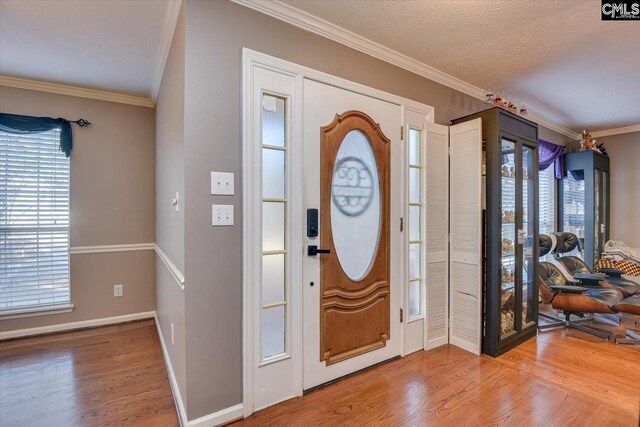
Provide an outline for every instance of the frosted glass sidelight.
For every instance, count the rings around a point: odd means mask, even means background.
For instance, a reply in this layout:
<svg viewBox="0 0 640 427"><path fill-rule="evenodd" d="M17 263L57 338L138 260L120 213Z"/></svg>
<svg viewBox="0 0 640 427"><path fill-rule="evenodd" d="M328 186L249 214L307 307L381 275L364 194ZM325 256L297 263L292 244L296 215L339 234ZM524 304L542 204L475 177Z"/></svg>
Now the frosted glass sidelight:
<svg viewBox="0 0 640 427"><path fill-rule="evenodd" d="M284 306L262 309L262 353L263 358L266 358L278 355L284 353L285 349L285 308Z"/></svg>
<svg viewBox="0 0 640 427"><path fill-rule="evenodd" d="M262 149L263 156L262 167L262 184L263 198L277 198L281 199L285 197L285 151L270 149Z"/></svg>
<svg viewBox="0 0 640 427"><path fill-rule="evenodd" d="M284 99L265 94L263 95L262 110L262 144L283 147L285 146L285 130L286 126L285 117L285 101Z"/></svg>
<svg viewBox="0 0 640 427"><path fill-rule="evenodd" d="M285 254L275 254L273 255L267 255L263 256L262 278L262 304L264 305L276 303L285 301Z"/></svg>
<svg viewBox="0 0 640 427"><path fill-rule="evenodd" d="M410 206L409 211L409 241L417 241L421 240L420 237L420 214L421 206Z"/></svg>
<svg viewBox="0 0 640 427"><path fill-rule="evenodd" d="M285 204L278 202L264 202L262 212L262 223L263 227L262 231L263 237L263 251L285 250Z"/></svg>
<svg viewBox="0 0 640 427"><path fill-rule="evenodd" d="M351 280L358 281L366 276L376 255L380 232L381 212L380 187L377 163L368 137L361 130L352 130L347 134L342 142L337 154L331 182L331 217L332 235L337 257L344 272Z"/></svg>
<svg viewBox="0 0 640 427"><path fill-rule="evenodd" d="M420 276L420 243L410 244L409 251L409 280L421 277Z"/></svg>
<svg viewBox="0 0 640 427"><path fill-rule="evenodd" d="M409 173L409 203L420 203L420 169L416 168L410 168Z"/></svg>
<svg viewBox="0 0 640 427"><path fill-rule="evenodd" d="M409 316L412 317L416 316L420 314L420 289L421 281L414 281L409 283Z"/></svg>
<svg viewBox="0 0 640 427"><path fill-rule="evenodd" d="M410 129L409 134L409 163L412 165L417 165L421 164L420 157L420 148L419 143L420 131L414 129Z"/></svg>

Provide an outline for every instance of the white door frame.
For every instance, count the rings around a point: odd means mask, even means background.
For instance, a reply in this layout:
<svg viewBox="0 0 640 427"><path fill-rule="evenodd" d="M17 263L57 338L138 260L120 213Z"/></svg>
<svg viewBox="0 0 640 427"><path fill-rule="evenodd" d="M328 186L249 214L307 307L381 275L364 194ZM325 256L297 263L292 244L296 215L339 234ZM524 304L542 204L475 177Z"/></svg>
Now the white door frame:
<svg viewBox="0 0 640 427"><path fill-rule="evenodd" d="M306 78L374 98L400 105L402 110L400 126L406 124L405 113L406 108L423 115L427 123L433 123L435 111L433 107L392 94L372 88L245 48L243 48L242 56L243 62L242 126L243 132L243 170L242 175L243 199L243 404L245 417L261 408L255 408L255 350L256 318L254 310L255 300L253 284L260 273L259 261L261 225L254 220L259 217L260 204L256 204L256 195L260 190L261 177L255 173L258 159L255 153L257 144L261 144L254 131L254 118L255 94L253 84L253 72L256 67L274 71L294 77L296 81L296 89L291 104L297 111L290 115L290 144L292 152L298 150L298 154L292 154L293 158L301 159L300 154L301 146L303 83ZM293 285L289 296L290 306L290 342L288 343L289 355L293 362L293 370L294 382L297 386L290 397L302 395L303 388L302 343L302 292ZM302 254L302 228L304 224L301 200L291 199L291 217L287 223L292 227L298 227L298 233L293 232L293 237L298 236L299 242L292 242L292 250L299 250L298 259ZM295 165L292 161L290 171L293 177L290 182L301 184L302 171L300 162ZM403 261L402 274L402 307L406 309L404 304L407 272ZM405 323L401 327L401 351L404 356L403 340ZM302 268L301 262L299 266L292 266L293 270ZM404 139L406 140L408 132L405 128ZM402 187L406 186L406 182L402 181ZM403 251L402 260L407 255Z"/></svg>

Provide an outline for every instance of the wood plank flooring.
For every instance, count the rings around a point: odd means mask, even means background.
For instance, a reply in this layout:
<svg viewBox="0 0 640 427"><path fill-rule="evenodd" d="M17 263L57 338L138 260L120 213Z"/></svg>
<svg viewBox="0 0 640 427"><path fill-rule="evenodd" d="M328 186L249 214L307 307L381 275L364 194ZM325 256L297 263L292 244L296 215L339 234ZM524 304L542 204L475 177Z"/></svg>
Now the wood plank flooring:
<svg viewBox="0 0 640 427"><path fill-rule="evenodd" d="M537 337L496 359L485 356L478 357L452 346L446 346L427 352L418 352L261 411L238 423L234 426L451 426L483 425L564 426L638 426L640 419L640 346L616 346L576 330L560 330L541 332ZM177 426L178 422L153 320L121 325L0 342L0 426Z"/></svg>
<svg viewBox="0 0 640 427"><path fill-rule="evenodd" d="M86 426L127 426L131 425L166 426L177 426L178 422L154 321L147 320L124 324L8 341L0 342L0 426L5 427L45 426L49 427Z"/></svg>
<svg viewBox="0 0 640 427"><path fill-rule="evenodd" d="M515 426L621 426L638 427L640 420L640 347L614 345L580 331L559 329L539 333L537 337L498 358L483 356L478 357L452 346L444 346L428 352L418 352L285 402L258 412L248 418L238 422L233 426L337 426L479 426L492 425Z"/></svg>

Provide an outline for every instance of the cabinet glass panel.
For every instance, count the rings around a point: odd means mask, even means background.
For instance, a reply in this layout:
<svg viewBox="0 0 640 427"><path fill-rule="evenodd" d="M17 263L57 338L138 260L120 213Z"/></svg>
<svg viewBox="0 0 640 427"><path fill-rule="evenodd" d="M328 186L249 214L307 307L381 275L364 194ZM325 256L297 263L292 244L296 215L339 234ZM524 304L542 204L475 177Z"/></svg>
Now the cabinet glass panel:
<svg viewBox="0 0 640 427"><path fill-rule="evenodd" d="M562 181L563 187L563 198L562 202L563 206L563 226L562 231L569 232L574 234L579 238L579 248L584 248L585 226L585 193L584 170L571 170ZM582 254L578 247L566 255L577 256L584 259Z"/></svg>
<svg viewBox="0 0 640 427"><path fill-rule="evenodd" d="M593 248L594 254L593 259L595 265L599 259L600 251L600 224L601 220L600 215L600 182L601 172L599 169L595 169L594 180L594 243Z"/></svg>
<svg viewBox="0 0 640 427"><path fill-rule="evenodd" d="M533 218L535 197L533 192L535 187L533 179L534 175L533 171L534 163L534 150L525 146L522 152L523 159L522 186L522 193L523 225L518 237L518 244L522 244L522 321L523 327L528 324L535 321L534 316L534 286L536 286L534 275L534 229L535 219Z"/></svg>
<svg viewBox="0 0 640 427"><path fill-rule="evenodd" d="M604 246L607 241L607 236L608 230L606 230L607 218L607 202L608 198L607 189L607 183L608 175L606 171L602 171L602 215L602 219L600 222L600 227L602 246L602 251L604 251Z"/></svg>
<svg viewBox="0 0 640 427"><path fill-rule="evenodd" d="M515 143L506 139L502 139L501 144L502 159L501 170L501 214L502 218L501 231L502 242L501 247L501 309L500 336L504 337L515 329L514 311L515 299L515 253L516 231L515 217L516 213L516 179Z"/></svg>

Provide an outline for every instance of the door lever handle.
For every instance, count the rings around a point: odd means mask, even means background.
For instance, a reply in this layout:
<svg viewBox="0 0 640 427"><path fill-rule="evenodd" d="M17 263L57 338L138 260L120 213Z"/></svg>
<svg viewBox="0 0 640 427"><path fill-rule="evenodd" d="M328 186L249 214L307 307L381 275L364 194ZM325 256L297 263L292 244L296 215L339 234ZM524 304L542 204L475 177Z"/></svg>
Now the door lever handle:
<svg viewBox="0 0 640 427"><path fill-rule="evenodd" d="M307 255L310 256L315 256L319 254L329 254L331 251L328 249L319 249L317 246L313 245L309 245L308 248Z"/></svg>

